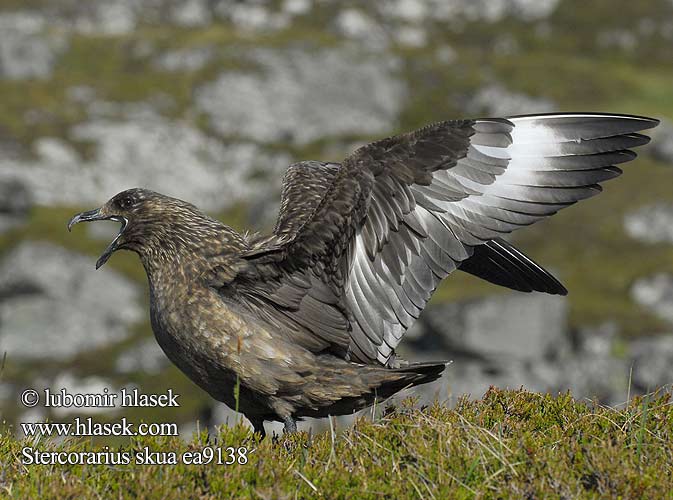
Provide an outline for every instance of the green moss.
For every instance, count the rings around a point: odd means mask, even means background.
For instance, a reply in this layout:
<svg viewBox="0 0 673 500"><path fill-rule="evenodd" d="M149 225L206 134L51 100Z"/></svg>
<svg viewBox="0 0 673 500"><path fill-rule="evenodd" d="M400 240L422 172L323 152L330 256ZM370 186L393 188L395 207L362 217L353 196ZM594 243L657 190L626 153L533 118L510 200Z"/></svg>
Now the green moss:
<svg viewBox="0 0 673 500"><path fill-rule="evenodd" d="M400 408L386 410L382 417L373 421L361 418L350 428L310 436L303 433L276 441L269 439L259 442L243 426L223 427L217 436L200 435L187 442L177 438L137 438L117 449L133 454L144 449L180 454L209 447L247 447L248 463L231 465L129 465L111 466L89 465L21 465L23 446L33 446L42 451L81 451L99 448L84 440L68 440L62 444L46 438L36 444L16 439L5 433L0 436L0 462L4 468L0 483L11 498L261 498L543 498L664 498L673 489L673 412L668 395L634 399L627 408L614 409L574 400L567 393L555 397L519 391L503 391L491 388L480 401L461 400L454 410L439 404L417 410L408 400Z"/></svg>
<svg viewBox="0 0 673 500"><path fill-rule="evenodd" d="M632 78L615 78L614 61L579 55L567 55L551 58L549 52L539 50L521 55L515 55L495 58L492 62L494 69L500 80L507 82L510 87L528 94L544 96L558 103L575 106L579 109L594 110L597 103L613 100L634 93L634 84Z"/></svg>
<svg viewBox="0 0 673 500"><path fill-rule="evenodd" d="M6 11L10 11L30 9L37 9L45 7L49 2L49 0L0 0L0 10Z"/></svg>
<svg viewBox="0 0 673 500"><path fill-rule="evenodd" d="M56 86L51 81L37 81L17 82L0 79L0 128L0 133L14 139L27 149L35 138L42 136L65 137L70 126L83 119L83 110L78 106L67 102L64 88ZM27 118L30 113L34 114L31 120Z"/></svg>

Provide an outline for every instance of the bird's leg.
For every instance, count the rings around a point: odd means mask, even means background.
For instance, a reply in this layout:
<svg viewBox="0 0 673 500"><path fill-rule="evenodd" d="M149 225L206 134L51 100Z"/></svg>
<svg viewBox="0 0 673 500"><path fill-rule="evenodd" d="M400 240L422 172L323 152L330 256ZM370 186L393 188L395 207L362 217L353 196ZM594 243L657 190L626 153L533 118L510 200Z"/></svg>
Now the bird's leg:
<svg viewBox="0 0 673 500"><path fill-rule="evenodd" d="M284 418L284 433L288 434L297 432L297 428L296 421L291 417L293 416L288 416Z"/></svg>
<svg viewBox="0 0 673 500"><path fill-rule="evenodd" d="M261 439L264 439L266 436L266 432L263 424L264 420L261 418L257 419L249 419L253 427L255 433L259 433L261 435Z"/></svg>

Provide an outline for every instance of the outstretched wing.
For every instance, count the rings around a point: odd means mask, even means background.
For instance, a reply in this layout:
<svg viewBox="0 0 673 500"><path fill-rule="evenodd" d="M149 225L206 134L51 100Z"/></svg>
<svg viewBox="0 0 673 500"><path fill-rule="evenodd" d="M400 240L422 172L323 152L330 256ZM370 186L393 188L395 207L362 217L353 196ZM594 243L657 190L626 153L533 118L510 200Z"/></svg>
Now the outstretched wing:
<svg viewBox="0 0 673 500"><path fill-rule="evenodd" d="M276 227L277 233L257 244L246 258L266 272L267 282L275 282L275 288L265 288L265 299L277 304L293 294L296 302L283 313L307 327L318 338L344 346L347 340L347 354L358 361L388 363L408 326L419 316L440 280L464 263L467 271L497 282L499 276L492 266L485 270L483 262L517 257L498 237L541 219L600 191L599 183L622 173L615 165L636 157L629 149L646 143L649 139L637 132L657 125L654 119L621 115L591 114L552 114L468 121L447 121L364 146L351 155L332 175L328 187L321 186L321 198L314 200L294 225L286 219ZM304 204L306 199L284 199L287 211L293 203ZM311 311L301 311L307 296L312 304ZM516 276L501 275L502 281L517 283ZM486 243L488 250L478 249L478 260L472 260L476 248Z"/></svg>
<svg viewBox="0 0 673 500"><path fill-rule="evenodd" d="M538 291L553 294L567 295L567 291L560 282L542 267L505 240L498 238L474 248L471 257L461 263L458 269L498 285L524 292ZM320 202L341 164L312 161L304 161L292 165L288 168L283 179L279 214L271 240L284 239L291 239L308 219Z"/></svg>

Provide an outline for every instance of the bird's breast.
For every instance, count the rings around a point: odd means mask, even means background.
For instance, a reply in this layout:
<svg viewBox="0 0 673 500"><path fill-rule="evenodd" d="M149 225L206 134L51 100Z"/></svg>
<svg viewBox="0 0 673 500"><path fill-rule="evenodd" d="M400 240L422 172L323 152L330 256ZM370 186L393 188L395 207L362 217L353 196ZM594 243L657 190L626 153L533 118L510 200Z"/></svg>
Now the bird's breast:
<svg viewBox="0 0 673 500"><path fill-rule="evenodd" d="M232 392L238 381L247 396L241 400L241 408L255 408L266 405L259 397L277 395L287 383L301 383L303 376L297 372L308 373L317 369L315 356L269 327L248 310L243 309L234 301L230 301L211 288L198 286L160 287L151 285L151 322L157 341L171 361L198 385L217 399L228 404L232 401Z"/></svg>
<svg viewBox="0 0 673 500"><path fill-rule="evenodd" d="M188 284L159 287L156 283L150 286L150 309L151 323L157 341L169 359L195 382L217 398L224 387L232 387L237 377L242 375L249 366L256 365L260 358L274 357L274 353L264 354L257 352L271 340L271 336L249 317L241 314L216 291L211 288Z"/></svg>

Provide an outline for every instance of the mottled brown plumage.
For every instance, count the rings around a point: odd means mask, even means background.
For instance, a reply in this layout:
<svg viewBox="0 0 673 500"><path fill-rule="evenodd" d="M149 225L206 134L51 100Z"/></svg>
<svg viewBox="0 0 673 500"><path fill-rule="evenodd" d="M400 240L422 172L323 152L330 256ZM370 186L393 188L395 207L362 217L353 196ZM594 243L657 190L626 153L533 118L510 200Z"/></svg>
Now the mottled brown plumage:
<svg viewBox="0 0 673 500"><path fill-rule="evenodd" d="M440 280L456 268L515 290L566 294L565 288L545 270L499 237L599 192L599 183L621 173L614 165L636 157L627 149L646 143L648 138L634 132L656 126L656 120L622 115L564 114L443 122L361 147L341 164L303 162L290 166L284 178L280 213L272 235L246 237L204 214L191 204L144 189L130 189L115 196L101 208L74 216L68 227L80 221L111 219L123 222L121 231L96 264L99 268L117 248L138 252L150 283L152 328L162 349L175 364L209 394L233 408L236 380L241 381L238 407L261 433L264 420L282 420L289 431L295 430L295 419L350 413L409 386L430 382L440 376L445 363L409 364L395 358L395 349L406 330L420 314Z"/></svg>
<svg viewBox="0 0 673 500"><path fill-rule="evenodd" d="M385 398L409 385L434 380L443 369L443 365L430 364L392 371L382 367L356 364L329 353L324 342L310 340L310 335L294 324L279 325L258 310L259 304L251 297L250 304L238 288L254 287L254 280L263 278L264 271L257 269L242 256L251 248L247 240L227 226L203 214L191 204L142 189L131 189L116 196L98 210L79 215L74 221L113 218L122 220L124 228L112 251L121 248L137 252L149 278L151 324L159 344L171 361L214 398L235 409L234 388L238 376L240 383L239 409L249 418L259 432L263 432L263 420L284 420L292 430L291 418L347 413L371 404L375 397ZM99 265L107 260L107 250Z"/></svg>

